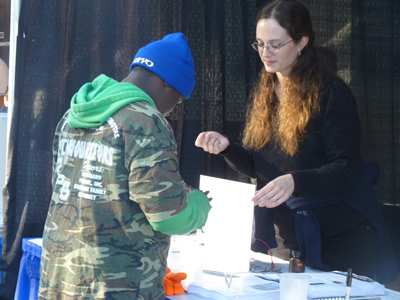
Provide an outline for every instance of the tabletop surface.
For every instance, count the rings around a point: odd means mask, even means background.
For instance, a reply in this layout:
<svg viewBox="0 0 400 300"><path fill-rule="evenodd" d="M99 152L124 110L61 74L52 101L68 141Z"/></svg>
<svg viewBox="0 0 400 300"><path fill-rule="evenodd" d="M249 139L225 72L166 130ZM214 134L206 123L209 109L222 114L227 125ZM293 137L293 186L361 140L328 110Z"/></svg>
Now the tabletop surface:
<svg viewBox="0 0 400 300"><path fill-rule="evenodd" d="M261 253L251 252L251 267L257 266L264 267L271 267L271 256ZM171 269L177 272L180 259L180 252L175 250L176 251L170 251L168 265L173 268ZM288 261L287 261L274 257L272 257L276 269L281 269L279 270L284 273L289 271ZM197 300L204 299L195 295L185 293L181 295L168 296L167 299L176 300ZM400 300L400 292L392 291L394 290L385 289L386 295L377 297L383 300ZM39 238L26 239L26 243L31 243L38 246L42 247L42 240L43 239ZM306 267L306 273L311 273L322 272L319 270L317 270ZM203 272L203 276L220 276L218 275L214 275L208 272ZM364 298L356 298L351 298L352 300Z"/></svg>
<svg viewBox="0 0 400 300"><path fill-rule="evenodd" d="M261 253L251 252L251 267L254 267L254 262L257 266L257 263L264 266L271 266L271 256ZM394 290L385 289L386 296L364 297L360 297L350 298L351 300L362 299L374 299L376 298L382 300L400 300L400 292L392 291ZM176 300L197 300L204 299L200 297L192 294L185 293L181 295L168 296L167 299ZM285 273L289 271L289 266L287 261L274 257L273 256L273 261L276 268L280 268L281 272ZM306 273L317 273L322 271L306 267ZM173 259L173 263L176 263L179 258L179 253L172 253L176 256ZM203 276L219 276L217 275L213 275L207 272L203 272Z"/></svg>

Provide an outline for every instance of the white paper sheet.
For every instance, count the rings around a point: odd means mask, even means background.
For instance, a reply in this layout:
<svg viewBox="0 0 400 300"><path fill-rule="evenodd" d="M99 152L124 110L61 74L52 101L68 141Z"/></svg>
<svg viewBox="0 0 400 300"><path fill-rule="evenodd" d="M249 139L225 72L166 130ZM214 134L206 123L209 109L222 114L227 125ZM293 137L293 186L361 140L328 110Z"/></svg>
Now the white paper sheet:
<svg viewBox="0 0 400 300"><path fill-rule="evenodd" d="M208 196L212 198L211 204L212 208L209 214L207 222L203 229L204 233L198 230L197 234L199 239L204 242L205 246L204 271L206 270L229 273L248 272L250 263L253 216L254 207L251 198L255 195L256 185L201 175L199 185L201 190L210 192Z"/></svg>
<svg viewBox="0 0 400 300"><path fill-rule="evenodd" d="M272 281L264 280L250 273L247 273L240 276L236 276L232 279L229 288L225 281L224 276L207 276L200 282L191 284L188 288L188 293L197 295L204 299L233 300L257 300L262 299L275 300L279 300L280 296L279 283Z"/></svg>

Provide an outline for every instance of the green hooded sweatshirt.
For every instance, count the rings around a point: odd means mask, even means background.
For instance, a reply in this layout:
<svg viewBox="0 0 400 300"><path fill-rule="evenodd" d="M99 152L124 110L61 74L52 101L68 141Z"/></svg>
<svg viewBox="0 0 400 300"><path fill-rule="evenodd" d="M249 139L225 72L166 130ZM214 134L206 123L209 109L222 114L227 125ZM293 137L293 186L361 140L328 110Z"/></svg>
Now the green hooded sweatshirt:
<svg viewBox="0 0 400 300"><path fill-rule="evenodd" d="M94 82L84 84L77 93L71 98L71 108L68 119L69 126L73 128L88 128L101 126L109 117L122 107L130 103L138 101L144 101L155 107L154 101L142 90L130 83L126 82L118 82L115 80L104 75L100 75L92 81Z"/></svg>
<svg viewBox="0 0 400 300"><path fill-rule="evenodd" d="M77 93L72 97L70 112L68 116L68 123L71 128L89 128L101 126L104 122L118 110L127 104L138 101L144 101L155 107L154 101L144 91L132 84L127 82L119 82L104 75L100 75L92 81L94 82L84 84ZM198 190L193 189L188 195L188 206L178 214L169 219L158 222L149 222L154 230L170 235L180 235L185 234L197 229L201 229L204 225L211 207L207 196Z"/></svg>

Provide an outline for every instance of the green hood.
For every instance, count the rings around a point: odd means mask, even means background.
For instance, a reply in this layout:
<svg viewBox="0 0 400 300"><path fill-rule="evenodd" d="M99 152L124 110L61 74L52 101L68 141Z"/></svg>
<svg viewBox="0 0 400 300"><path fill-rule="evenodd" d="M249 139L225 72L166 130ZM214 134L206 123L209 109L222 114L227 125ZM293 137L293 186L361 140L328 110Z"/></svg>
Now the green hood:
<svg viewBox="0 0 400 300"><path fill-rule="evenodd" d="M104 75L100 75L91 82L84 85L78 91L72 98L70 112L68 118L68 123L71 128L84 128L97 127L101 125L113 114L122 107L132 102L140 101L144 101L154 106L155 108L155 104L151 98L142 90L130 83L126 82L118 82Z"/></svg>

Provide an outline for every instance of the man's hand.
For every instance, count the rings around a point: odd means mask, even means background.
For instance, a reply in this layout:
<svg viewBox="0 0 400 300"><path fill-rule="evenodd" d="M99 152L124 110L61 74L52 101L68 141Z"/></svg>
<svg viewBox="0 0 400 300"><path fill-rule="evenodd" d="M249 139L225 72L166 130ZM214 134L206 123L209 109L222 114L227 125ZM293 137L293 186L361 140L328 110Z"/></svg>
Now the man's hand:
<svg viewBox="0 0 400 300"><path fill-rule="evenodd" d="M184 191L188 194L191 192L192 188L190 185L188 185L185 183Z"/></svg>
<svg viewBox="0 0 400 300"><path fill-rule="evenodd" d="M203 192L204 191L200 191L202 192L206 195L209 201L213 200L211 199L213 198L208 197L209 191Z"/></svg>
<svg viewBox="0 0 400 300"><path fill-rule="evenodd" d="M188 185L185 183L184 191L188 194L190 193L193 188L194 187L192 187L189 185ZM210 201L212 200L213 199L208 197L209 191L204 192L200 190L202 193L206 195L209 201Z"/></svg>

